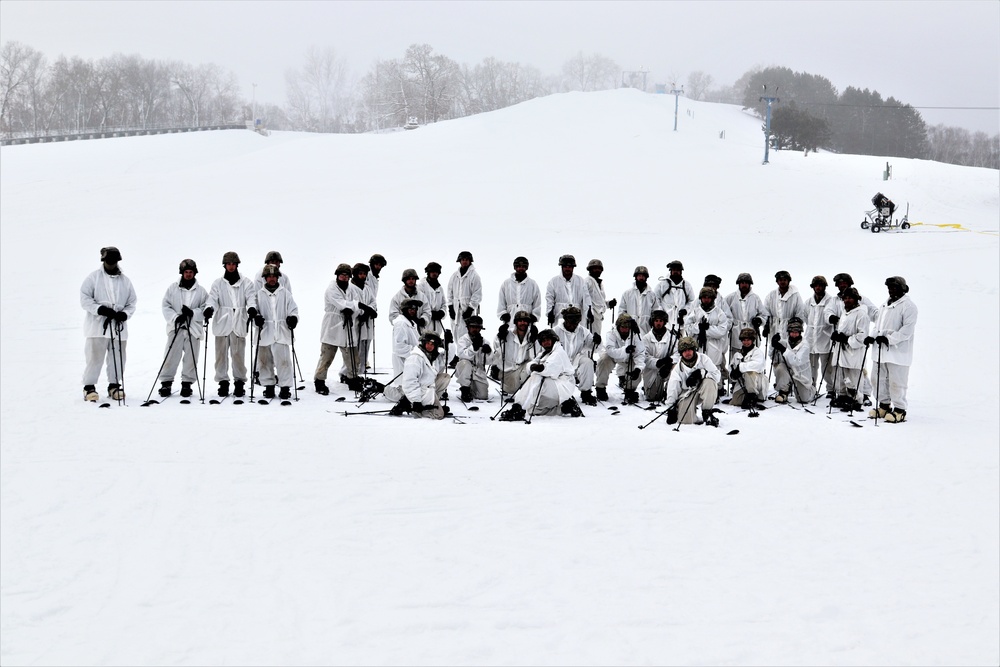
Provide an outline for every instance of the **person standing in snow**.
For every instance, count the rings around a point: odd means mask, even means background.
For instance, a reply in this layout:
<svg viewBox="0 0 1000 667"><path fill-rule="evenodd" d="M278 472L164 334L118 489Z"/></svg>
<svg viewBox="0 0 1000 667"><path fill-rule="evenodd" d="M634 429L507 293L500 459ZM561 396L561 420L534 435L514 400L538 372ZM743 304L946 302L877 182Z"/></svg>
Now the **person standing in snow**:
<svg viewBox="0 0 1000 667"><path fill-rule="evenodd" d="M827 292L828 283L824 276L816 275L809 284L814 294L803 301L808 314L805 322L807 333L806 340L810 353L810 373L815 391L819 392L821 384L825 384L829 393L833 384L831 357L831 336L834 331L834 325L829 322L828 309L837 298L832 294Z"/></svg>
<svg viewBox="0 0 1000 667"><path fill-rule="evenodd" d="M719 370L706 354L699 354L697 350L698 344L694 338L685 335L678 343L679 358L668 378L666 404L670 406L667 411L667 424L681 423L686 424L695 423L697 409L700 404L702 412L702 424L718 427L719 421L714 415L714 408L718 395L718 386L721 376Z"/></svg>
<svg viewBox="0 0 1000 667"><path fill-rule="evenodd" d="M358 349L359 320L362 315L370 315L372 308L363 303L363 291L351 282L352 267L344 262L336 267L335 280L329 284L324 297L324 316L321 327L321 348L320 355L314 375L314 383L316 392L322 395L329 395L329 389L326 382L329 369L335 359L338 349L341 353L343 366L340 376L342 380L352 391L359 392L363 390L363 384L359 376L360 362Z"/></svg>
<svg viewBox="0 0 1000 667"><path fill-rule="evenodd" d="M417 283L417 287L422 309L425 314L426 323L424 330L433 331L443 338L445 334L444 318L446 313L446 297L444 288L439 279L442 269L441 265L436 262L429 262L425 268L425 279Z"/></svg>
<svg viewBox="0 0 1000 667"><path fill-rule="evenodd" d="M421 333L418 327L417 321L418 313L424 303L417 299L405 299L400 306L401 316L397 318L393 324L393 335L392 358L393 378L388 384L384 386L382 391L386 398L397 403L403 396L402 383L402 375L406 360L410 353L419 343Z"/></svg>
<svg viewBox="0 0 1000 667"><path fill-rule="evenodd" d="M736 282L738 289L725 297L726 302L733 319L731 328L729 357L730 361L736 353L743 347L740 338L741 333L744 329L751 328L758 335L766 317L766 310L760 297L752 291L753 279L749 273L739 273ZM731 389L736 385L730 382Z"/></svg>
<svg viewBox="0 0 1000 667"><path fill-rule="evenodd" d="M855 287L853 279L848 273L839 273L834 276L834 284L838 290L838 294L830 302L824 312L829 323L835 327L840 318L844 315L843 293L849 288ZM862 368L861 388L864 399L862 404L870 405L869 397L872 393L872 386L867 368ZM874 321L878 315L878 307L868 297L861 295L859 305L867 311L870 319ZM834 387L832 393L829 389L827 396L832 400L836 398L836 388ZM836 349L831 349L831 364L833 361L833 355Z"/></svg>
<svg viewBox="0 0 1000 667"><path fill-rule="evenodd" d="M183 259L179 265L180 279L168 287L162 301L162 312L166 321L167 341L165 348L164 360L158 379L160 383L159 396L164 397L171 395L172 382L181 363L181 387L180 396L186 398L192 396L192 383L197 382L197 368L201 339L208 333L204 330L205 312L209 294L196 280L198 269L193 259Z"/></svg>
<svg viewBox="0 0 1000 667"><path fill-rule="evenodd" d="M837 393L834 404L844 410L858 411L863 407L856 394L865 356L866 342L869 337L870 320L866 309L860 305L860 296L855 288L847 288L841 297L844 305L844 314L839 320L831 338L836 347L833 353L835 367L834 374L840 376L835 382Z"/></svg>
<svg viewBox="0 0 1000 667"><path fill-rule="evenodd" d="M576 263L574 255L564 255L559 258L560 273L552 278L547 285L546 296L547 320L549 327L553 327L561 316L562 310L570 306L574 306L580 309L581 313L590 314L592 307L590 293L587 283L582 277L574 274Z"/></svg>
<svg viewBox="0 0 1000 667"><path fill-rule="evenodd" d="M767 316L764 328L764 336L767 340L773 331L783 339L787 334L787 324L792 317L797 317L804 322L808 316L804 304L796 287L791 284L792 279L788 271L782 270L775 274L776 289L768 293L764 300L764 306ZM773 366L778 366L778 360L772 350L771 358ZM765 344L769 341L765 340Z"/></svg>
<svg viewBox="0 0 1000 667"><path fill-rule="evenodd" d="M106 362L108 383L108 396L114 400L123 400L125 396L123 382L128 333L127 321L134 315L137 299L133 284L120 270L121 253L116 247L110 246L100 249L101 267L87 276L81 285L79 302L86 313L84 324L85 348L85 367L83 375L83 392L85 401L96 402L99 397L96 387L102 367Z"/></svg>
<svg viewBox="0 0 1000 667"><path fill-rule="evenodd" d="M447 301L449 316L451 320L451 332L446 332L445 341L446 347L462 336L467 332L465 320L478 313L482 297L482 283L474 265L473 254L469 251L461 251L456 260L459 264L459 268L450 277L448 285ZM451 364L452 368L458 362L453 359Z"/></svg>
<svg viewBox="0 0 1000 667"><path fill-rule="evenodd" d="M658 283L654 290L655 295L660 302L659 307L667 313L671 323L676 322L681 326L687 315L697 304L696 292L691 284L683 278L683 263L679 260L675 260L667 264L669 275Z"/></svg>
<svg viewBox="0 0 1000 667"><path fill-rule="evenodd" d="M587 327L591 333L600 336L603 326L604 317L606 310L617 305L617 300L613 299L609 302L606 297L601 276L604 270L603 262L599 259L591 259L587 266L588 275L586 279L591 299L591 315L588 319Z"/></svg>
<svg viewBox="0 0 1000 667"><path fill-rule="evenodd" d="M408 268L403 271L401 278L403 284L399 291L391 297L388 318L390 323L394 323L396 319L400 316L400 305L405 300L414 299L421 300L417 285L419 277L415 269ZM429 313L429 306L423 305L418 316L419 325L422 329L427 325Z"/></svg>
<svg viewBox="0 0 1000 667"><path fill-rule="evenodd" d="M377 311L377 301L380 272L388 263L382 255L374 253L368 261L369 271L365 279L362 302ZM375 335L375 318L368 318L362 325L362 335L359 344L359 358L365 369L372 367L368 362L368 353Z"/></svg>
<svg viewBox="0 0 1000 667"><path fill-rule="evenodd" d="M633 274L634 284L622 294L620 303L621 307L620 314L628 314L639 324L641 333L647 333L651 326L650 322L652 313L657 310L661 310L661 301L652 288L648 286L649 270L644 266L640 265L635 267ZM680 326L684 322L678 322L675 317L673 322L667 324Z"/></svg>
<svg viewBox="0 0 1000 667"><path fill-rule="evenodd" d="M275 265L267 265L261 271L266 284L256 294L258 313L253 321L258 328L258 354L257 363L261 383L264 387L263 398L270 399L275 398L275 383L281 386L278 398L285 401L291 397L291 388L294 378L293 363L291 351L292 333L298 323L298 309L291 292L280 285L280 271ZM350 275L350 266L346 274Z"/></svg>
<svg viewBox="0 0 1000 667"><path fill-rule="evenodd" d="M249 320L256 315L256 292L253 281L239 273L240 258L236 252L231 251L223 254L224 276L212 282L204 315L206 321L214 319L212 328L215 339L215 381L219 383L218 396L224 397L230 394L229 363L231 359L234 383L233 395L238 398L245 395L245 385L248 379L245 357L246 342Z"/></svg>
<svg viewBox="0 0 1000 667"><path fill-rule="evenodd" d="M279 283L283 288L290 292L292 291L290 280L286 274L280 271L283 260L280 252L273 250L267 253L265 257L265 265L271 265L276 267L279 271L280 278ZM263 274L263 268L255 276L254 281L255 291L261 289L265 284L265 280Z"/></svg>
<svg viewBox="0 0 1000 667"><path fill-rule="evenodd" d="M889 298L880 308L875 324L875 337L871 342L879 346L876 358L878 377L878 407L871 411L871 418L878 416L890 423L900 423L906 420L908 402L907 393L909 369L912 363L914 333L918 315L917 307L908 296L909 288L904 278L900 276L892 276L885 280Z"/></svg>
<svg viewBox="0 0 1000 667"><path fill-rule="evenodd" d="M509 326L511 319L516 313L524 311L534 316L536 322L541 316L541 293L537 282L528 276L529 261L526 257L518 256L513 261L513 272L501 285L498 296L497 315L501 321L501 326Z"/></svg>

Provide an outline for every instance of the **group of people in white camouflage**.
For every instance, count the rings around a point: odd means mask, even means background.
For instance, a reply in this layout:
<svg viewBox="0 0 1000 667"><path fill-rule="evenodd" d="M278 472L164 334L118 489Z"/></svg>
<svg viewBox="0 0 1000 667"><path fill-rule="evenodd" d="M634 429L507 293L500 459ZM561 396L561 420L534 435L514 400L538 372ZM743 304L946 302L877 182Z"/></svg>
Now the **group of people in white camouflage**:
<svg viewBox="0 0 1000 667"><path fill-rule="evenodd" d="M389 299L388 318L392 328L392 379L383 384L367 378L368 347L373 337L380 275L388 261L377 253L365 264L339 264L325 294L319 358L313 378L316 393L329 395L328 371L340 350L339 380L367 400L381 393L394 404L389 414L441 418L447 413L447 389L454 376L464 403L486 399L493 381L511 404L499 419L512 422L539 415L583 416L579 403L592 406L609 399L608 385L614 375L624 403L638 403L640 389L648 402L664 406L668 422L718 424L715 405L723 400L754 412L762 401L814 403L824 390L834 407L860 411L873 395L878 399L869 416L898 424L906 419L908 377L917 312L902 276L886 278L888 298L880 307L858 293L849 274L836 274L834 294L823 275L812 278L809 295L800 295L787 271L775 273L776 288L760 299L747 272L738 274L735 291L720 298L721 278L708 274L698 290L685 278L680 260L667 264L669 274L651 286L647 267L636 266L632 284L618 299L605 296L602 261L590 260L582 277L572 254L559 257L559 271L542 290L528 274L528 259L516 257L512 274L500 285L496 310L500 325L491 343L484 338L480 307L484 290L471 252L463 251L447 284L441 282L442 265L431 261L420 278L414 268L402 271L402 288ZM271 251L255 280L239 274L239 255L228 251L223 257L224 274L207 291L197 283L197 265L188 258L179 263L180 279L168 287L161 306L167 323L167 344L159 377L161 397L170 395L177 368L181 367L181 397L193 394L200 342L210 321L215 339L215 375L219 396L243 396L251 377L245 361L247 337L257 336L252 358L264 398L290 398L294 375L294 335L299 313L278 252ZM122 254L111 246L101 250L102 268L88 276L81 289L81 304L88 314L84 398L95 401L100 367L106 363L110 398L122 398L128 319L135 313L135 291L117 266ZM613 325L602 334L606 311L613 312ZM543 316L549 328L537 329Z"/></svg>

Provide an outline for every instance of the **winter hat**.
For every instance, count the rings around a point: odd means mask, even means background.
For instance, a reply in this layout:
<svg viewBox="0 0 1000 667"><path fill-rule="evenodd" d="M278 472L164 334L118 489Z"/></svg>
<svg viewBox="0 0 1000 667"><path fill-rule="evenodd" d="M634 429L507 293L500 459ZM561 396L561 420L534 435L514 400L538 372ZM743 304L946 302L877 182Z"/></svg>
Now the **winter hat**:
<svg viewBox="0 0 1000 667"><path fill-rule="evenodd" d="M439 335L432 331L427 331L422 334L419 340L422 345L429 341L433 341L438 347L442 346L442 341Z"/></svg>
<svg viewBox="0 0 1000 667"><path fill-rule="evenodd" d="M712 287L716 289L721 286L722 280L720 277L714 274L710 274L705 277L703 284L705 286Z"/></svg>
<svg viewBox="0 0 1000 667"><path fill-rule="evenodd" d="M904 278L900 276L893 276L886 279L885 284L887 286L894 284L898 285L902 290L904 294L908 293L909 289L907 284Z"/></svg>
<svg viewBox="0 0 1000 667"><path fill-rule="evenodd" d="M429 262L425 268L425 273L428 274L432 272L441 273L442 271L442 267L439 263L435 262Z"/></svg>
<svg viewBox="0 0 1000 667"><path fill-rule="evenodd" d="M352 267L348 264L344 263L340 263L336 268L335 272L335 276L339 276L345 273L351 276L352 272Z"/></svg>
<svg viewBox="0 0 1000 667"><path fill-rule="evenodd" d="M599 259L593 259L588 262L587 267L588 270L595 268L604 269L603 262Z"/></svg>
<svg viewBox="0 0 1000 667"><path fill-rule="evenodd" d="M582 319L582 312L577 306L568 306L561 311L564 320L571 322L580 322Z"/></svg>
<svg viewBox="0 0 1000 667"><path fill-rule="evenodd" d="M198 272L196 262L192 259L183 259L179 265L179 274L183 274L185 270L189 269L193 271L196 276Z"/></svg>
<svg viewBox="0 0 1000 667"><path fill-rule="evenodd" d="M121 252L116 247L110 246L102 248L101 247L100 254L101 261L107 263L111 264L122 261Z"/></svg>
<svg viewBox="0 0 1000 667"><path fill-rule="evenodd" d="M669 270L675 269L683 271L684 267L680 260L673 260L665 266Z"/></svg>
<svg viewBox="0 0 1000 667"><path fill-rule="evenodd" d="M739 340L749 339L752 340L756 340L757 337L755 329L747 327L742 329L739 333Z"/></svg>
<svg viewBox="0 0 1000 667"><path fill-rule="evenodd" d="M825 287L827 287L828 283L824 276L820 275L816 275L812 280L809 287L814 287L818 285Z"/></svg>
<svg viewBox="0 0 1000 667"><path fill-rule="evenodd" d="M475 262L472 253L469 251L461 251L457 257L456 262L461 262L464 258L471 262Z"/></svg>
<svg viewBox="0 0 1000 667"><path fill-rule="evenodd" d="M689 336L685 336L680 339L678 343L678 349L681 353L686 350L697 350L697 343L694 338Z"/></svg>
<svg viewBox="0 0 1000 667"><path fill-rule="evenodd" d="M649 319L649 324L652 325L655 319L659 319L665 322L668 322L668 315L664 310L660 309L656 309L651 312Z"/></svg>
<svg viewBox="0 0 1000 667"><path fill-rule="evenodd" d="M747 273L740 273L735 281L737 285L742 282L745 282L751 285L753 284L753 280L751 274Z"/></svg>
<svg viewBox="0 0 1000 667"><path fill-rule="evenodd" d="M576 267L577 265L576 261L574 256L569 254L561 255L558 262L559 266L567 266Z"/></svg>
<svg viewBox="0 0 1000 667"><path fill-rule="evenodd" d="M415 269L410 268L403 270L401 280L404 283L408 278L419 279L419 277Z"/></svg>
<svg viewBox="0 0 1000 667"><path fill-rule="evenodd" d="M633 276L634 277L640 274L644 275L647 279L650 276L649 271L646 266L639 265L634 269Z"/></svg>
<svg viewBox="0 0 1000 667"><path fill-rule="evenodd" d="M267 252L265 259L265 264L284 263L281 254L277 251L272 251Z"/></svg>
<svg viewBox="0 0 1000 667"><path fill-rule="evenodd" d="M356 263L352 268L352 277L358 277L360 273L370 273L370 268L367 264L361 263Z"/></svg>
<svg viewBox="0 0 1000 667"><path fill-rule="evenodd" d="M262 277L266 278L269 276L273 275L280 278L281 274L277 266L270 264L266 264L262 270Z"/></svg>
<svg viewBox="0 0 1000 667"><path fill-rule="evenodd" d="M388 264L385 258L381 254L375 253L377 254L373 254L369 260L369 265L379 264L384 267Z"/></svg>
<svg viewBox="0 0 1000 667"><path fill-rule="evenodd" d="M784 270L780 270L775 275L775 279L776 281L783 278L791 282L792 279L789 272Z"/></svg>

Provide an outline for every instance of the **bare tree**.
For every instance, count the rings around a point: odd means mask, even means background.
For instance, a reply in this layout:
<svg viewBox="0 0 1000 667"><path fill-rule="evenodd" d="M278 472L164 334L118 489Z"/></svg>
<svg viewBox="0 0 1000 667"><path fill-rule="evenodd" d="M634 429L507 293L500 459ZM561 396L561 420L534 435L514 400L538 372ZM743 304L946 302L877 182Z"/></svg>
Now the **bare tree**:
<svg viewBox="0 0 1000 667"><path fill-rule="evenodd" d="M11 133L16 125L23 124L23 118L14 120L16 106L23 101L29 82L41 59L41 55L31 47L15 41L4 43L0 50L0 130L7 134Z"/></svg>
<svg viewBox="0 0 1000 667"><path fill-rule="evenodd" d="M349 116L352 105L346 62L338 57L334 49L330 48L322 50L314 46L307 48L305 65L298 71L290 70L286 72L286 92L289 118L294 126L312 131L329 132L338 132L343 130L346 123L350 122Z"/></svg>
<svg viewBox="0 0 1000 667"><path fill-rule="evenodd" d="M581 51L563 65L563 90L576 90L585 92L617 88L621 68L611 59L599 54L584 55Z"/></svg>
<svg viewBox="0 0 1000 667"><path fill-rule="evenodd" d="M703 100L713 82L713 77L702 71L695 71L688 74L687 82L686 97L696 100Z"/></svg>
<svg viewBox="0 0 1000 667"><path fill-rule="evenodd" d="M431 46L426 44L419 45L414 44L407 49L403 62L403 69L409 76L419 96L417 114L423 123L434 122L442 118L451 117L452 105L458 93L459 68L456 63L444 55L434 54Z"/></svg>

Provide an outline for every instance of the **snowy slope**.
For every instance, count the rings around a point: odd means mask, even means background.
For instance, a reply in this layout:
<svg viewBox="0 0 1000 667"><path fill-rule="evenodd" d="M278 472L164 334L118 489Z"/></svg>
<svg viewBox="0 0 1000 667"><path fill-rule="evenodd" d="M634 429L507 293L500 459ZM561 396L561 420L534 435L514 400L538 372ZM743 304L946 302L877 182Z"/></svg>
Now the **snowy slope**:
<svg viewBox="0 0 1000 667"><path fill-rule="evenodd" d="M776 152L764 167L760 122L733 107L681 100L679 131L673 132L673 98L612 91L547 97L504 110L399 133L357 136L224 132L7 147L0 154L0 292L2 307L0 432L0 661L4 664L723 664L996 664L1000 659L1000 470L998 466L997 345L969 334L998 330L1000 179L995 171L892 158L894 180L880 180L886 158ZM459 250L472 250L484 283L487 330L495 329L495 297L515 255L529 256L532 276L544 287L563 253L603 259L608 296L621 295L638 263L663 276L667 260L682 259L692 281L716 272L731 292L737 272L751 271L761 296L772 288L774 271L787 269L802 290L814 274L852 273L862 294L882 303L885 276L904 275L920 311L907 424L849 427L846 415L773 408L754 421L734 411L717 428L644 425L654 413L588 409L585 421L538 417L532 426L492 422L497 396L466 424L343 415L347 405L305 390L294 407L180 404L140 408L162 359L164 339L160 300L182 257L197 259L205 286L221 273L221 253L237 249L249 274L272 248L282 251L301 311L296 350L308 378L316 361L323 292L337 263L387 256L379 303L385 311L403 269L438 260L450 274ZM106 244L118 245L140 300L128 347L128 407L99 410L80 401L82 345L78 286ZM905 233L870 234L858 226L874 192L883 191L921 223ZM375 359L388 367L389 327L380 317Z"/></svg>

